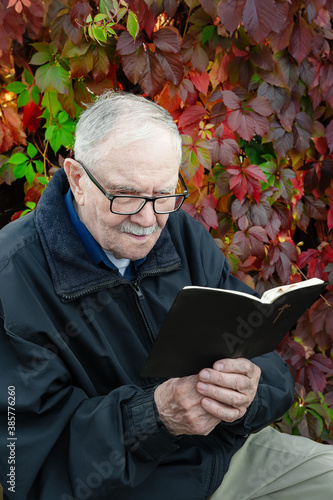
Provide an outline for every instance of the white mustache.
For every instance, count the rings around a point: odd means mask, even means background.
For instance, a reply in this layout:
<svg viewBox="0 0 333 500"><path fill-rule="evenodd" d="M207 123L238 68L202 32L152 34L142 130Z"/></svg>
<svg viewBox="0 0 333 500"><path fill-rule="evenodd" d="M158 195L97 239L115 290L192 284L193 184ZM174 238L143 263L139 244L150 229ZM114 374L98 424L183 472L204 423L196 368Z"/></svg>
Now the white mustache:
<svg viewBox="0 0 333 500"><path fill-rule="evenodd" d="M118 227L118 231L122 233L128 233L133 234L139 236L144 236L149 235L159 230L160 228L157 222L152 226L148 227L144 227L139 225L127 222L128 223L121 223Z"/></svg>

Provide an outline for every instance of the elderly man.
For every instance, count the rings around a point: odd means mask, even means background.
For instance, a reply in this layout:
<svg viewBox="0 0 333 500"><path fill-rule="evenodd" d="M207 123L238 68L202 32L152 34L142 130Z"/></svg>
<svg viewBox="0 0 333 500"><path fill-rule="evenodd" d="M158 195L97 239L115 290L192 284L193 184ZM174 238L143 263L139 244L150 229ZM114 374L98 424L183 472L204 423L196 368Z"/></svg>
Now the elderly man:
<svg viewBox="0 0 333 500"><path fill-rule="evenodd" d="M331 491L332 466L329 448L300 438L285 436L267 426L286 411L293 401L293 382L285 364L275 352L252 360L219 360L196 375L166 380L141 378L140 373L152 345L179 290L186 285L218 287L255 293L230 275L226 261L208 232L180 209L187 193L185 184L179 173L181 142L176 126L165 110L141 97L111 93L103 96L82 114L76 130L75 159L68 158L49 184L34 212L4 228L0 234L1 411L5 414L1 421L1 481L7 498L39 500L129 499L142 500L171 500L273 498L318 498L327 500Z"/></svg>

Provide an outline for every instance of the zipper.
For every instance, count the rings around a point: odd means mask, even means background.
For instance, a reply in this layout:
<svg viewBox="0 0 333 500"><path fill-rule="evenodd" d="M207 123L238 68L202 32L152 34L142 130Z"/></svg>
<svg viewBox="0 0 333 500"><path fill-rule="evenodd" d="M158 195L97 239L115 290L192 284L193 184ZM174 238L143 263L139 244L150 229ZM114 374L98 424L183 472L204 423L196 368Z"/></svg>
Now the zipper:
<svg viewBox="0 0 333 500"><path fill-rule="evenodd" d="M152 344L154 343L155 339L151 328L148 322L144 309L142 305L145 298L140 288L139 283L141 276L140 278L133 282L131 282L131 285L134 290L136 294L138 299L137 304L147 332L148 332L148 336L151 343Z"/></svg>
<svg viewBox="0 0 333 500"><path fill-rule="evenodd" d="M182 265L178 262L165 268L161 268L146 272L140 275L135 282L132 282L127 280L121 279L109 281L99 285L95 285L90 287L85 288L78 292L59 294L62 299L66 302L80 298L86 295L122 284L130 284L135 289L132 284L136 283L138 288L137 295L141 294L143 296L140 298L144 298L138 284L140 280L146 277L157 275L170 272L179 269Z"/></svg>

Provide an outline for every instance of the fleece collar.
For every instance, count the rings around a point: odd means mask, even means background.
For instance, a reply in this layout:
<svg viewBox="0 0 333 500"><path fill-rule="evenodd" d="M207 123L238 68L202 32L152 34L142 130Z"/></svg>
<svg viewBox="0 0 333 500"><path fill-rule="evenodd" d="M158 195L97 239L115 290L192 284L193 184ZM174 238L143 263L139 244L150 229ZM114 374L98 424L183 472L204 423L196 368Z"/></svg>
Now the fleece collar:
<svg viewBox="0 0 333 500"><path fill-rule="evenodd" d="M87 251L72 224L69 217L64 200L64 195L69 190L69 186L66 175L63 169L59 169L50 181L39 202L35 211L35 224L51 273L56 293L64 298L87 291L101 283L115 284L121 280L117 272L97 265ZM148 255L145 261L140 267L138 277L153 274L160 274L181 267L180 259L172 241L167 226L162 232L160 237L154 247Z"/></svg>

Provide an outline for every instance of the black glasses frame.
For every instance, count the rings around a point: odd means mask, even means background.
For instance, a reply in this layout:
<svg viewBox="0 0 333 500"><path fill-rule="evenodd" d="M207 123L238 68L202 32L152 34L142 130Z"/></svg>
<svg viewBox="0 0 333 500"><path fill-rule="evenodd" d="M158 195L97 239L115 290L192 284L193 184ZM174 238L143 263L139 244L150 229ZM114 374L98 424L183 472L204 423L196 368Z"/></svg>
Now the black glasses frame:
<svg viewBox="0 0 333 500"><path fill-rule="evenodd" d="M107 192L96 179L82 162L75 161L81 166L95 186L99 189L110 202L110 211L117 215L133 215L139 212L145 206L147 202L153 202L153 209L156 214L166 214L175 212L179 210L187 197L190 195L188 191L184 179L179 172L179 179L184 190L183 193L167 195L158 196L154 197L148 197L133 195L113 195ZM137 211L126 214L117 212L112 209L113 201L117 198L129 198L145 200L143 204ZM182 201L178 207L170 212L169 211L165 212L156 210L155 207L155 201L162 198L170 198L172 197L181 197Z"/></svg>

